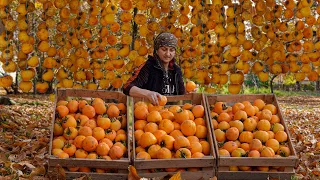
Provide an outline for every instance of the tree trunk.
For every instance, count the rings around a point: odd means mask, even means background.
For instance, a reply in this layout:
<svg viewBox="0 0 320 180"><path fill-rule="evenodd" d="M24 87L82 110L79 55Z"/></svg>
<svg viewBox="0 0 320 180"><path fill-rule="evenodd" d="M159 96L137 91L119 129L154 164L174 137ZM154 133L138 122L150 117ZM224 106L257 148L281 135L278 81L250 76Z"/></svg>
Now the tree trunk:
<svg viewBox="0 0 320 180"><path fill-rule="evenodd" d="M282 90L288 89L287 88L287 84L286 86L283 82L282 85Z"/></svg>
<svg viewBox="0 0 320 180"><path fill-rule="evenodd" d="M273 81L277 76L278 75L274 75L270 81L270 82L271 93L274 93L273 82Z"/></svg>
<svg viewBox="0 0 320 180"><path fill-rule="evenodd" d="M315 87L316 91L320 91L320 80L316 81L316 89Z"/></svg>
<svg viewBox="0 0 320 180"><path fill-rule="evenodd" d="M129 50L133 50L134 46L134 42L137 36L138 28L138 26L135 21L133 21L132 28L132 38L131 49ZM135 17L138 12L138 9L136 8L134 8L134 13L133 17Z"/></svg>
<svg viewBox="0 0 320 180"><path fill-rule="evenodd" d="M15 84L13 87L14 93L15 94L19 93L18 92L18 85L19 87L18 78L18 71L16 71Z"/></svg>
<svg viewBox="0 0 320 180"><path fill-rule="evenodd" d="M284 90L285 91L289 91L289 87L291 86L287 85L284 85L283 91Z"/></svg>
<svg viewBox="0 0 320 180"><path fill-rule="evenodd" d="M2 20L0 20L0 32L1 34L4 30L5 32L5 28L3 24Z"/></svg>
<svg viewBox="0 0 320 180"><path fill-rule="evenodd" d="M301 91L301 83L297 81L296 84L296 89L299 91Z"/></svg>

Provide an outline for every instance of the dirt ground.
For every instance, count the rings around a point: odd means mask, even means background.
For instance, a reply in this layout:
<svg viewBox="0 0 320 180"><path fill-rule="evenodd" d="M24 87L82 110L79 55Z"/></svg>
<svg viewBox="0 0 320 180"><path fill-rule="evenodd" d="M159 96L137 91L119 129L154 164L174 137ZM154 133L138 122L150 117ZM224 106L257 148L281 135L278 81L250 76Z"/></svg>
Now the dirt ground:
<svg viewBox="0 0 320 180"><path fill-rule="evenodd" d="M47 171L47 162L50 137L50 130L53 112L53 102L49 100L48 96L37 95L37 96L23 94L21 95L9 95L9 97L17 103L14 105L0 105L0 179L11 179L19 177L22 179L27 179L31 177L36 177L46 179L48 178ZM308 96L288 96L286 97L277 97L288 128L290 132L291 139L294 145L299 160L299 164L295 170L296 172L295 179L320 179L320 115L320 97Z"/></svg>

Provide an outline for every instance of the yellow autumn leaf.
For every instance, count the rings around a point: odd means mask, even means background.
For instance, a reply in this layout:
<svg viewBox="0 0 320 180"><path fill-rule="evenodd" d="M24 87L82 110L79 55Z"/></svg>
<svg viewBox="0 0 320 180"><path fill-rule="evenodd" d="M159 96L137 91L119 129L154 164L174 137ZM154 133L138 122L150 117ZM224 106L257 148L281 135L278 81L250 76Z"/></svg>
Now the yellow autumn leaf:
<svg viewBox="0 0 320 180"><path fill-rule="evenodd" d="M43 4L39 2L36 2L35 5L36 9L42 9L43 8Z"/></svg>
<svg viewBox="0 0 320 180"><path fill-rule="evenodd" d="M50 101L53 102L54 102L55 98L55 94L50 94L49 97Z"/></svg>

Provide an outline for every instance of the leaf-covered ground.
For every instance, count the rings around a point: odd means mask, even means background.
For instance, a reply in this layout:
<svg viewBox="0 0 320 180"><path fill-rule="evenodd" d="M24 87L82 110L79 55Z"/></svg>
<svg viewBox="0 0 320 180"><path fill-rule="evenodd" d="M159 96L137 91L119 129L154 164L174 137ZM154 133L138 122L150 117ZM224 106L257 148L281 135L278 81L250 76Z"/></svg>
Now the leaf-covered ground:
<svg viewBox="0 0 320 180"><path fill-rule="evenodd" d="M17 95L11 98L18 104L12 105L0 105L0 172L2 176L8 176L8 179L13 179L18 177L27 178L46 175L47 163L46 158L47 160L50 138L50 126L52 118L53 108L53 103L51 102L44 96Z"/></svg>
<svg viewBox="0 0 320 180"><path fill-rule="evenodd" d="M47 162L50 136L50 132L53 110L53 104L47 96L18 95L14 95L10 97L18 104L12 105L0 105L0 179L33 179L49 179L47 171ZM279 102L286 120L295 149L299 159L299 164L296 170L295 179L320 179L320 97L294 96L288 97L278 97Z"/></svg>
<svg viewBox="0 0 320 180"><path fill-rule="evenodd" d="M291 135L291 139L294 145L297 155L299 159L299 164L295 171L296 171L296 179L311 179L313 180L320 179L320 97L310 96L291 96L289 97L278 97L279 101L282 112L285 117L286 123Z"/></svg>

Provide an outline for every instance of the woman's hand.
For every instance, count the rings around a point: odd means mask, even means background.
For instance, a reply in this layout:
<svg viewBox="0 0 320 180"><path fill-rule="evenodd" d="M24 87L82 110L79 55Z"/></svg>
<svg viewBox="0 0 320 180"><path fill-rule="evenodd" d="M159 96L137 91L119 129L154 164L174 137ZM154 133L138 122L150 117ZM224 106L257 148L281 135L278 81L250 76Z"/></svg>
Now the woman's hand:
<svg viewBox="0 0 320 180"><path fill-rule="evenodd" d="M190 92L186 91L186 94L194 93L198 93L197 92L199 88L199 85L197 84L195 88L191 91Z"/></svg>
<svg viewBox="0 0 320 180"><path fill-rule="evenodd" d="M146 96L150 102L154 105L158 106L159 104L158 99L161 99L161 94L157 93L159 92L150 91L149 92Z"/></svg>
<svg viewBox="0 0 320 180"><path fill-rule="evenodd" d="M133 97L136 97L148 99L150 103L152 103L154 105L159 105L158 99L161 99L161 94L158 93L154 91L149 91L151 90L144 89L134 86L130 89L129 95Z"/></svg>
<svg viewBox="0 0 320 180"><path fill-rule="evenodd" d="M196 82L191 81L187 81L185 85L186 93L186 94L198 92L197 91L199 87L199 84L194 83Z"/></svg>

